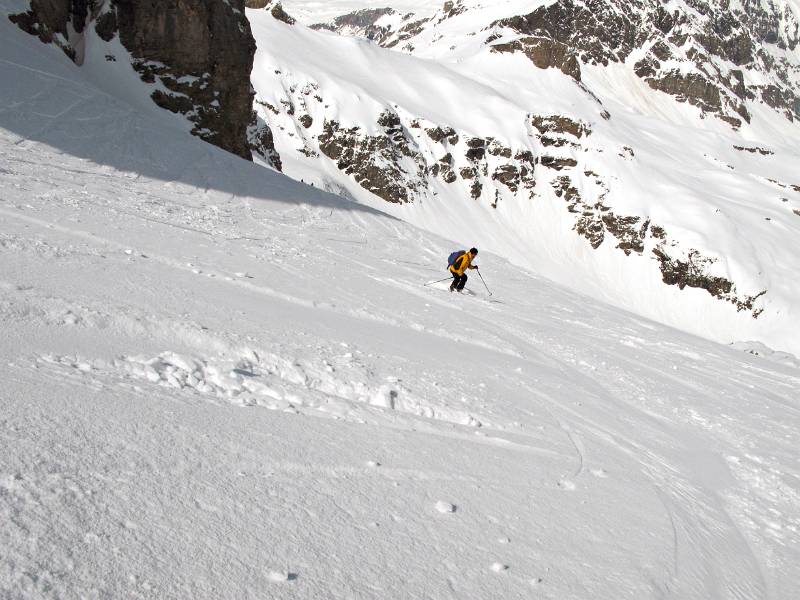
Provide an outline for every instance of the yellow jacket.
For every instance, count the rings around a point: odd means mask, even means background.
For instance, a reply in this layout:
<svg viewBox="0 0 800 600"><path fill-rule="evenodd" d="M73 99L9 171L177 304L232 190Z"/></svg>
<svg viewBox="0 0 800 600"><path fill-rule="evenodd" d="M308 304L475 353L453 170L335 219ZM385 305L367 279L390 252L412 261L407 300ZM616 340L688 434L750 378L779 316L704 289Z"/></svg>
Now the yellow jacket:
<svg viewBox="0 0 800 600"><path fill-rule="evenodd" d="M450 266L451 273L461 276L468 269L472 269L476 268L472 266L473 255L469 252L465 252L465 253L454 261L453 265Z"/></svg>

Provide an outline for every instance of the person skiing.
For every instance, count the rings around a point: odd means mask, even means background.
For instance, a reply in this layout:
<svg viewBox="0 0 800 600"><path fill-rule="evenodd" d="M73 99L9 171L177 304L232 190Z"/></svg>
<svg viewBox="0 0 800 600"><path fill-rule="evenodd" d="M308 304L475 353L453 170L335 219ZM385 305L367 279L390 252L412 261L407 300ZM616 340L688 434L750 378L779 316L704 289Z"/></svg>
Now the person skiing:
<svg viewBox="0 0 800 600"><path fill-rule="evenodd" d="M456 291L461 292L466 284L468 277L465 271L470 270L478 269L478 265L471 265L478 253L477 248L472 248L467 252L462 253L451 263L449 270L453 276L453 281L449 288L451 292Z"/></svg>

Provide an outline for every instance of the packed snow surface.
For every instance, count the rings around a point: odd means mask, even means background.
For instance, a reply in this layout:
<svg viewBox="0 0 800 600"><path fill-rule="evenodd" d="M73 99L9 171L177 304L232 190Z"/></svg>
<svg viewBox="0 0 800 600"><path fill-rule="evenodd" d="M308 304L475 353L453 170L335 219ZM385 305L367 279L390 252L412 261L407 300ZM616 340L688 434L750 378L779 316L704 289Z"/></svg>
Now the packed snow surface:
<svg viewBox="0 0 800 600"><path fill-rule="evenodd" d="M100 90L92 81L107 81L103 60L75 68L63 55L1 21L0 31L0 417L0 596L11 598L348 598L759 599L790 600L800 596L800 415L798 366L760 347L734 349L702 340L567 290L486 252L477 261L492 295L473 271L465 295L450 294L443 283L445 258L457 245L370 208L324 194L191 139L170 116Z"/></svg>

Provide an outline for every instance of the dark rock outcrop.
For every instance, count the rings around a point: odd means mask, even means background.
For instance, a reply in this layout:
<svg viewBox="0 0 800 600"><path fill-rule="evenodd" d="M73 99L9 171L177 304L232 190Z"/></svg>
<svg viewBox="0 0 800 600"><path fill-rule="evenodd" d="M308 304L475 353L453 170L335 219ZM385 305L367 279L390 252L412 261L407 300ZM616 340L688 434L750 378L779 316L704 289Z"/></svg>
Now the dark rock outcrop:
<svg viewBox="0 0 800 600"><path fill-rule="evenodd" d="M37 37L44 43L52 43L60 48L74 61L80 62L83 58L78 56L70 32L69 25L75 33L79 34L84 31L88 18L89 4L88 0L31 0L30 7L26 12L9 15L9 19L26 32Z"/></svg>
<svg viewBox="0 0 800 600"><path fill-rule="evenodd" d="M553 42L562 45L579 56L583 63L606 65L610 62L623 62L645 37L645 33L634 11L620 9L615 3L604 0L587 0L583 2L575 2L571 0L562 0L558 2L538 8L531 13L497 21L491 26L508 28L520 34Z"/></svg>
<svg viewBox="0 0 800 600"><path fill-rule="evenodd" d="M564 158L549 156L546 155L541 157L540 161L542 166L556 170L561 170L567 168L572 168L577 166L577 161L572 158Z"/></svg>
<svg viewBox="0 0 800 600"><path fill-rule="evenodd" d="M425 183L421 176L425 170L424 161L419 153L406 139L399 117L390 111L386 111L380 116L379 123L384 131L383 135L370 136L363 135L359 127L343 128L337 121L325 121L323 128L323 132L319 137L319 147L321 152L336 163L338 169L351 176L365 189L388 202L397 203L405 203L410 201L410 194L418 190ZM414 171L410 173L406 165L410 162L415 165Z"/></svg>
<svg viewBox="0 0 800 600"><path fill-rule="evenodd" d="M743 151L755 154L756 153L763 155L763 156L774 155L774 151L760 147L749 147L734 145L734 149L739 151Z"/></svg>
<svg viewBox="0 0 800 600"><path fill-rule="evenodd" d="M166 0L157 3L139 2L132 0L115 0L114 5L120 40L134 58L134 67L145 81L158 79L170 92L154 92L153 100L163 108L184 114L194 123L193 133L210 142L250 160L252 151L247 138L247 131L253 121L252 106L254 94L249 80L255 52L255 44L243 8L243 0L214 1L187 3L177 0Z"/></svg>
<svg viewBox="0 0 800 600"><path fill-rule="evenodd" d="M657 77L655 72L650 76L644 78L652 88L675 96L678 101L686 101L709 112L718 112L722 106L721 96L719 87L698 73L690 73L684 74L677 70L671 70ZM636 74L641 74L639 69Z"/></svg>
<svg viewBox="0 0 800 600"><path fill-rule="evenodd" d="M499 53L510 53L521 52L540 69L556 68L579 82L581 78L580 64L574 51L566 44L544 37L527 37L508 43L494 44L491 51Z"/></svg>
<svg viewBox="0 0 800 600"><path fill-rule="evenodd" d="M785 55L768 53L763 46L763 40L784 49L795 48L800 42L800 31L795 17L788 6L754 0L745 3L744 10L730 6L727 0L692 0L690 8L668 12L659 3L633 2L626 0L591 0L579 3L568 0L562 0L528 14L496 22L493 27L504 27L520 34L546 40L537 44L550 50L550 54L540 51L532 58L532 51L521 41L514 42L538 67L559 66L559 57L573 53L582 63L601 64L624 61L637 48L649 49L645 57L637 62L634 69L651 87L697 106L705 112L715 114L736 128L751 117L743 101L759 96L771 107L782 110L789 120L800 116L797 85L789 75L792 69ZM774 81L766 85L746 84L742 70L726 68L725 63L757 70L768 75ZM692 72L672 67L676 61L692 63ZM558 57L554 57L553 48L559 48Z"/></svg>
<svg viewBox="0 0 800 600"><path fill-rule="evenodd" d="M377 26L377 21L387 15L396 14L392 8L375 8L373 9L363 9L339 16L329 23L322 23L311 25L312 29L332 31L351 36L361 37L381 43L393 32L387 27Z"/></svg>
<svg viewBox="0 0 800 600"><path fill-rule="evenodd" d="M653 254L659 261L664 283L677 286L681 289L688 287L703 289L715 297L730 302L735 305L738 311L752 311L752 316L757 319L763 310L754 308L756 300L767 293L766 290L752 296L745 295L741 296L737 295L736 286L726 278L710 275L708 271L715 261L711 258L705 257L695 250L690 251L685 260L674 258L668 254L665 243L653 249Z"/></svg>
<svg viewBox="0 0 800 600"><path fill-rule="evenodd" d="M421 33L426 25L435 22L432 18L416 19L414 13L400 15L392 8L368 8L354 11L338 17L328 22L311 25L311 29L332 31L347 36L364 38L374 41L380 45L389 48L393 48ZM395 28L377 23L386 15L394 15L399 16L399 25ZM406 46L405 50L413 50L413 48Z"/></svg>
<svg viewBox="0 0 800 600"><path fill-rule="evenodd" d="M303 147L300 151L308 156L314 153L314 146L318 144L319 152L335 162L338 169L355 180L363 188L388 202L407 203L436 195L433 184L436 179L446 185L464 186L466 194L476 200L489 199L486 190L491 188L493 200L490 205L496 208L502 196L501 188L509 194L531 194L536 185L534 153L526 149L516 151L493 138L469 137L449 126L411 119L406 124L394 110L386 109L377 119L378 133L367 134L360 126L347 127L332 119L326 120L319 131L314 123L304 119L307 115L293 117L303 127L292 131L303 139ZM294 89L295 97L282 102L284 109L281 114L291 118L290 107L297 103L303 105L303 91ZM272 111L265 106L270 112L263 112L265 118L272 118Z"/></svg>
<svg viewBox="0 0 800 600"><path fill-rule="evenodd" d="M181 0L162 0L158 2L140 2L133 0L110 0L103 2L84 0L32 0L29 11L9 17L21 27L48 43L55 43L80 65L83 59L78 54L80 37L90 24L101 39L108 42L117 37L132 56L132 65L145 83L161 84L152 94L153 101L163 108L184 115L193 125L192 133L209 142L249 160L254 150L273 165L279 164L267 123L258 123L252 107L254 95L250 80L255 50L255 43L244 10L244 0L208 0L192 2Z"/></svg>
<svg viewBox="0 0 800 600"><path fill-rule="evenodd" d="M453 169L454 163L454 159L452 153L447 153L435 164L430 169L430 173L435 177L441 177L445 183L451 184L457 182L457 175Z"/></svg>
<svg viewBox="0 0 800 600"><path fill-rule="evenodd" d="M538 132L537 137L542 146L548 148L548 153L540 157L539 163L544 167L558 171L565 169L571 169L577 166L578 162L568 151L573 148L579 148L579 140L585 136L591 135L591 128L586 124L563 115L532 115L530 121L532 126ZM556 154L560 152L561 156Z"/></svg>
<svg viewBox="0 0 800 600"><path fill-rule="evenodd" d="M600 175L591 170L580 171L574 168L578 163L573 160L570 164L568 174L558 174L550 180L555 196L564 200L568 211L575 216L574 231L586 239L595 250L612 241L626 255L644 256L648 248L658 260L664 283L682 288L691 287L703 289L716 298L733 304L740 311L749 310L756 319L763 309L755 308L755 301L767 291L751 296L739 293L731 280L709 274L715 260L704 256L695 249L686 250L670 238L666 230L645 217L615 213L608 204L609 189ZM533 115L530 121L540 133L540 141L548 136L564 142L577 149L582 149L578 141L592 132L584 123L559 115ZM543 155L540 163L549 167L555 159ZM633 150L626 146L623 158L635 156Z"/></svg>
<svg viewBox="0 0 800 600"><path fill-rule="evenodd" d="M563 115L533 115L531 118L532 125L542 134L549 136L558 136L562 137L566 134L573 136L578 139L591 134L591 129L587 124L570 118Z"/></svg>
<svg viewBox="0 0 800 600"><path fill-rule="evenodd" d="M281 21L289 25L295 25L296 21L293 17L286 12L280 2L272 6L271 13L273 17L277 20Z"/></svg>
<svg viewBox="0 0 800 600"><path fill-rule="evenodd" d="M275 147L273 132L266 122L258 117L252 122L248 128L247 137L249 145L252 150L255 157L257 157L269 166L279 171L282 171L282 161L280 156Z"/></svg>
<svg viewBox="0 0 800 600"><path fill-rule="evenodd" d="M446 140L449 144L454 145L458 144L459 140L459 137L456 131L451 127L436 127L427 129L426 132L433 141L438 143L442 143Z"/></svg>

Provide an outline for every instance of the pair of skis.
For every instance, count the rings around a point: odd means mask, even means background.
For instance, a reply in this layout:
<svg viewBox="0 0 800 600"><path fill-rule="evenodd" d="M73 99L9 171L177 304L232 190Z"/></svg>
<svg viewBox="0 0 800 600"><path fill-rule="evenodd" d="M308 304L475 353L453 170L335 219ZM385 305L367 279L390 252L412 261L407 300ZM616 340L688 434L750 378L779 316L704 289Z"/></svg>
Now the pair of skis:
<svg viewBox="0 0 800 600"><path fill-rule="evenodd" d="M490 297L494 294L489 290L488 286L482 276L479 269L476 269L480 278L484 285L488 293L489 297ZM448 277L443 279L426 283L423 285L426 287L449 280L452 277Z"/></svg>

